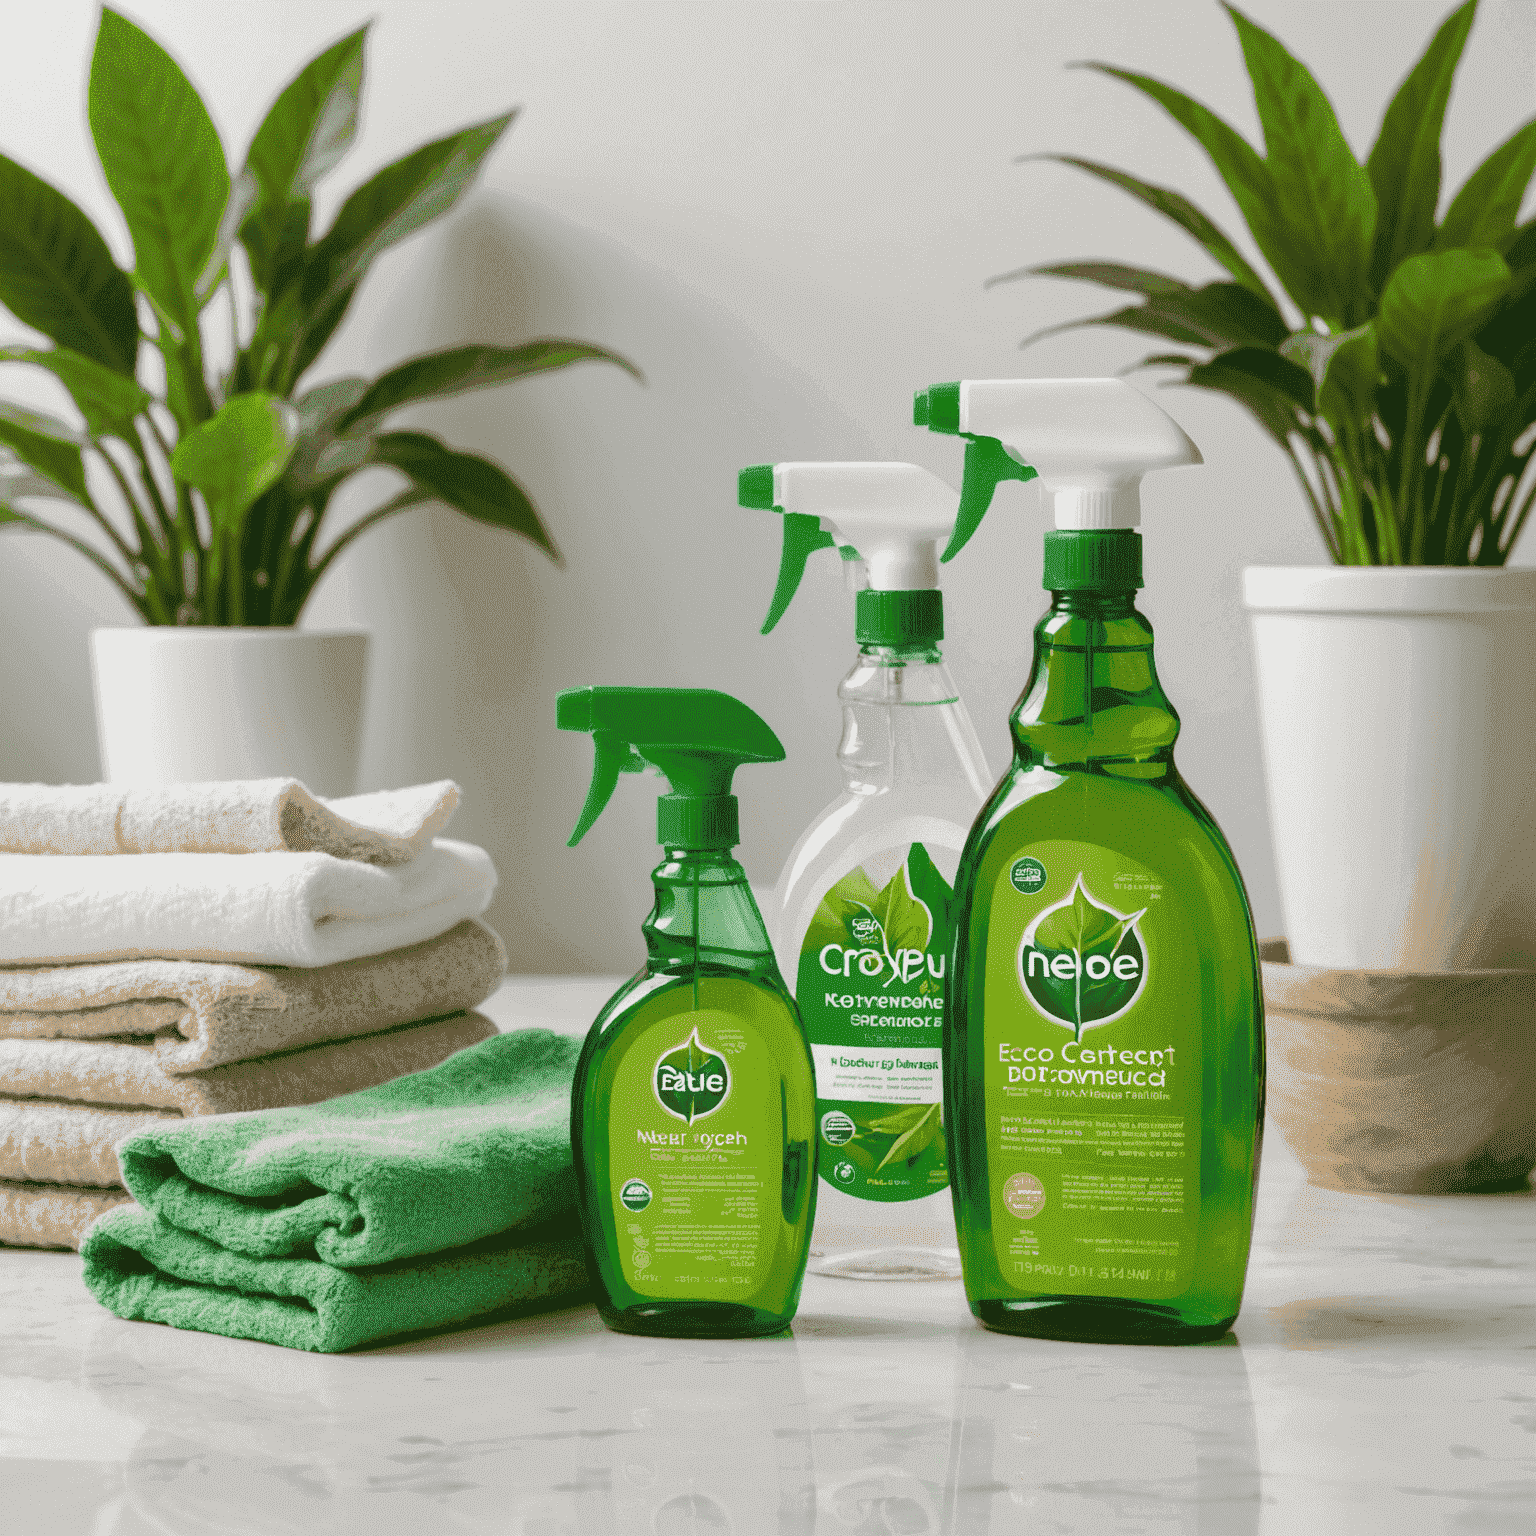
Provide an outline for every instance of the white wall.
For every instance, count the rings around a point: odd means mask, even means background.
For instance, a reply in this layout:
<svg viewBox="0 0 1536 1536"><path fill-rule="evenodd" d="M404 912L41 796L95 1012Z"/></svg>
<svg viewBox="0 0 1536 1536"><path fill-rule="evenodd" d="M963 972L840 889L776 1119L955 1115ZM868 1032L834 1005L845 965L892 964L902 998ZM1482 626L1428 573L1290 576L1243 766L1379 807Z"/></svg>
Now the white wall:
<svg viewBox="0 0 1536 1536"><path fill-rule="evenodd" d="M579 850L562 847L583 796L591 746L552 727L556 691L589 681L718 686L742 695L779 730L790 761L741 774L748 870L770 882L801 827L836 790L834 685L850 659L851 605L830 562L809 576L789 618L766 640L756 634L776 568L778 519L735 510L735 470L779 458L910 458L958 481L956 446L908 426L913 387L952 377L1113 373L1149 350L1123 332L1074 333L1019 353L1019 338L1050 323L1115 307L1113 295L1041 279L985 291L986 277L1028 263L1090 255L1134 261L1195 278L1218 275L1192 243L1114 191L1066 169L1012 159L1051 148L1103 159L1187 191L1232 232L1242 224L1201 154L1157 110L1114 82L1064 68L1072 59L1109 59L1173 80L1258 134L1237 47L1224 15L1203 0L1062 0L1058 3L628 3L372 0L210 6L202 0L139 0L126 8L174 52L201 88L236 159L274 92L311 53L373 13L364 131L331 196L424 139L520 103L524 111L461 211L385 259L316 375L379 370L407 354L464 341L565 333L615 346L646 370L647 386L593 365L419 411L420 423L504 461L533 491L569 562L558 571L528 546L437 510L407 513L342 560L306 615L311 626L363 625L376 635L367 786L453 775L468 792L456 830L493 850L503 881L493 913L519 971L621 970L635 962L654 852L652 794L632 780ZM1245 563L1315 563L1322 556L1283 458L1232 404L1191 390L1158 396L1203 448L1208 465L1148 483L1146 610L1158 626L1160 670L1185 722L1178 760L1235 845L1263 933L1279 929L1238 573ZM127 616L105 581L63 549L9 533L0 547L0 778L80 781L96 777L85 633ZM949 654L996 770L1007 760L1006 716L1027 673L1044 523L1033 487L1010 486L948 581ZM84 130L83 86L96 12L80 0L8 9L0 147L72 192L131 263ZM1314 66L1362 155L1389 96L1450 0L1249 0L1248 10ZM1454 185L1531 110L1536 16L1528 0L1483 0L1446 133L1447 180Z"/></svg>

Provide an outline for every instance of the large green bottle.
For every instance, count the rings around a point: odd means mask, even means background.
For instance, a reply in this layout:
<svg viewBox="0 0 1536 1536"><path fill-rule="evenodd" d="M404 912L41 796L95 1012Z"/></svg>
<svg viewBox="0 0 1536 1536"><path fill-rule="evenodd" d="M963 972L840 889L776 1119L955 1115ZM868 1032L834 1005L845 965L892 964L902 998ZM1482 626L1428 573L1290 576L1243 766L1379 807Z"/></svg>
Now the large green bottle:
<svg viewBox="0 0 1536 1536"><path fill-rule="evenodd" d="M1032 673L1011 719L1015 759L976 821L956 874L956 922L945 1026L945 1114L959 1245L970 1309L986 1327L1009 1333L1110 1342L1197 1342L1224 1334L1239 1310L1249 1250L1263 1102L1262 1009L1256 943L1243 884L1225 839L1172 761L1180 721L1156 678L1151 627L1134 605L1141 579L1138 480L1149 469L1199 461L1197 449L1165 414L1119 380L976 381L933 388L917 397L918 422L971 439L956 552L984 514L996 482L1027 456L1055 501L1058 529L1046 535L1045 580L1052 606L1036 628Z"/></svg>
<svg viewBox="0 0 1536 1536"><path fill-rule="evenodd" d="M578 842L604 808L622 774L655 766L671 787L658 803L658 838L667 856L653 873L655 904L643 926L647 963L608 1002L591 1027L573 1086L572 1135L581 1223L600 1313L608 1327L627 1333L692 1337L741 1337L781 1332L794 1318L806 1266L815 1206L815 1084L809 1045L743 870L730 853L740 837L732 776L739 764L781 761L785 752L766 722L734 698L707 689L583 688L559 696L558 726L592 733L596 752L593 781L571 844Z"/></svg>

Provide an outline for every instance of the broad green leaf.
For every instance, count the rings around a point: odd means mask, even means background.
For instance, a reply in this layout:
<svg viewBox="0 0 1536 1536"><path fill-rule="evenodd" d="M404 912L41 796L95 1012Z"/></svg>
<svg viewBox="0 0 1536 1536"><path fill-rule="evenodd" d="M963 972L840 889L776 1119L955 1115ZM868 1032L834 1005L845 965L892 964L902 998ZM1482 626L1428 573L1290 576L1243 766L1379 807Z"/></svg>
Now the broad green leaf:
<svg viewBox="0 0 1536 1536"><path fill-rule="evenodd" d="M688 1041L659 1060L655 1070L655 1092L658 1099L670 1112L689 1123L719 1107L729 1092L729 1067L722 1057L703 1046L696 1027Z"/></svg>
<svg viewBox="0 0 1536 1536"><path fill-rule="evenodd" d="M930 1104L912 1104L869 1119L855 1121L859 1129L896 1137L903 1135L921 1123L937 1106Z"/></svg>
<svg viewBox="0 0 1536 1536"><path fill-rule="evenodd" d="M1453 200L1434 239L1433 250L1500 248L1514 232L1521 204L1536 168L1536 119L1517 130L1474 171Z"/></svg>
<svg viewBox="0 0 1536 1536"><path fill-rule="evenodd" d="M61 381L82 413L92 436L116 435L132 442L134 435L133 418L150 407L151 397L133 378L68 349L38 350L14 347L0 349L0 361L31 364L46 369Z"/></svg>
<svg viewBox="0 0 1536 1536"><path fill-rule="evenodd" d="M1305 332L1292 336L1279 348L1282 356L1308 369L1314 383L1318 410L1334 428L1336 435L1349 431L1368 431L1380 374L1379 349L1374 325L1369 322L1350 331L1327 336Z"/></svg>
<svg viewBox="0 0 1536 1536"><path fill-rule="evenodd" d="M1080 874L1068 897L1042 913L1028 931L1020 955L1026 989L1042 1012L1071 1029L1079 1039L1083 1028L1116 1013L1132 1000L1141 984L1146 959L1135 926L1145 909L1122 918L1092 898ZM1134 962L1130 975L1116 975L1112 966L1123 955Z"/></svg>
<svg viewBox="0 0 1536 1536"><path fill-rule="evenodd" d="M1043 159L1073 166L1122 189L1185 230L1240 284L1261 298L1268 299L1268 292L1263 280L1222 231L1203 212L1176 190L1151 184L1101 163L1062 154L1022 155L1021 160Z"/></svg>
<svg viewBox="0 0 1536 1536"><path fill-rule="evenodd" d="M1515 230L1513 234L1504 244L1501 252L1512 271L1519 271L1536 265L1536 221L1531 221Z"/></svg>
<svg viewBox="0 0 1536 1536"><path fill-rule="evenodd" d="M1469 340L1462 343L1458 369L1455 376L1454 401L1457 415L1468 436L1483 434L1490 425L1504 417L1515 403L1518 392L1514 376L1504 364Z"/></svg>
<svg viewBox="0 0 1536 1536"><path fill-rule="evenodd" d="M388 465L405 473L417 486L477 521L524 535L553 557L559 556L530 499L518 484L498 466L478 456L453 450L429 434L412 432L383 433L375 439L374 462Z"/></svg>
<svg viewBox="0 0 1536 1536"><path fill-rule="evenodd" d="M1282 280L1307 315L1319 315L1336 326L1353 324L1369 313L1371 264L1378 205L1369 175L1352 154L1327 98L1308 70L1278 40L1229 4L1225 5L1239 36L1265 138L1267 167L1273 186L1272 219L1286 234L1291 268Z"/></svg>
<svg viewBox="0 0 1536 1536"><path fill-rule="evenodd" d="M0 400L0 442L39 475L61 489L69 499L87 505L89 499L79 438L67 425L43 414Z"/></svg>
<svg viewBox="0 0 1536 1536"><path fill-rule="evenodd" d="M240 237L250 257L253 275L263 292L272 292L285 249L297 244L301 251L307 233L310 196L319 180L337 164L355 139L364 64L365 26L331 46L310 62L281 93L253 138L245 165L256 192L253 208L240 227Z"/></svg>
<svg viewBox="0 0 1536 1536"><path fill-rule="evenodd" d="M1283 320L1271 306L1237 283L1220 282L1185 291L1152 295L1144 303L1107 314L1050 327L1028 338L1029 343L1049 334L1086 325L1122 327L1184 343L1225 349L1242 346L1275 347L1287 334Z"/></svg>
<svg viewBox="0 0 1536 1536"><path fill-rule="evenodd" d="M1200 144L1226 183L1257 244L1284 287L1295 295L1294 283L1307 284L1304 254L1295 248L1295 234L1278 214L1276 191L1269 166L1241 134L1215 113L1181 91L1155 78L1101 63L1083 65L1131 85L1159 104ZM1262 285L1257 294L1273 308L1275 302Z"/></svg>
<svg viewBox="0 0 1536 1536"><path fill-rule="evenodd" d="M880 894L872 912L880 924L887 952L894 960L902 949L925 952L933 929L932 916L925 904L913 895L907 883L906 870L904 866L897 870Z"/></svg>
<svg viewBox="0 0 1536 1536"><path fill-rule="evenodd" d="M877 1171L898 1162L910 1161L925 1151L942 1131L939 1103L934 1103L923 1107L925 1111L910 1128L898 1135L877 1165Z"/></svg>
<svg viewBox="0 0 1536 1536"><path fill-rule="evenodd" d="M21 321L59 344L121 373L133 374L139 334L130 278L117 267L106 244L90 219L66 196L13 161L0 154L0 301Z"/></svg>
<svg viewBox="0 0 1536 1536"><path fill-rule="evenodd" d="M302 490L318 485L337 473L349 473L368 463L373 447L371 439L361 436L345 441L341 454L328 466L322 467L327 455L336 453L338 424L369 389L369 381L355 376L348 376L308 390L294 402L297 413L296 446L286 472L290 483Z"/></svg>
<svg viewBox="0 0 1536 1536"><path fill-rule="evenodd" d="M1089 281L1114 290L1140 293L1150 297L1191 292L1193 286L1180 279L1150 270L1117 263L1084 260L1025 267L988 279L984 286L990 287L1000 283L1033 276L1050 276Z"/></svg>
<svg viewBox="0 0 1536 1536"><path fill-rule="evenodd" d="M926 906L932 917L934 932L929 944L942 939L939 953L941 958L947 949L950 930L950 916L953 890L934 865L924 845L916 841L909 848L906 864L908 885L914 897Z"/></svg>
<svg viewBox="0 0 1536 1536"><path fill-rule="evenodd" d="M125 17L104 7L90 72L88 120L108 184L122 209L134 242L137 281L186 337L195 329L200 304L195 290L213 252L219 223L229 195L230 179L221 143L202 100L170 55Z"/></svg>
<svg viewBox="0 0 1536 1536"><path fill-rule="evenodd" d="M879 892L861 866L856 866L826 891L815 912L804 942L814 943L817 948L829 943L857 946L865 941L854 936L849 925L852 918L860 916L873 920L870 915L879 898Z"/></svg>
<svg viewBox="0 0 1536 1536"><path fill-rule="evenodd" d="M515 347L476 345L453 348L407 360L380 377L339 422L341 430L356 429L405 404L426 399L445 397L565 367L583 360L611 361L637 377L638 373L628 361L603 347L564 339L541 339Z"/></svg>
<svg viewBox="0 0 1536 1536"><path fill-rule="evenodd" d="M266 394L250 393L232 396L215 415L182 437L172 454L171 465L177 477L201 491L212 515L225 529L236 527L251 503L280 477L294 448L297 414L289 403Z"/></svg>
<svg viewBox="0 0 1536 1536"><path fill-rule="evenodd" d="M383 168L347 198L330 229L311 250L304 277L304 298L307 309L314 312L330 305L355 284L380 252L449 210L467 189L484 159L511 122L514 114L509 113L442 138Z"/></svg>
<svg viewBox="0 0 1536 1536"><path fill-rule="evenodd" d="M1240 402L1282 447L1288 447L1290 435L1301 428L1298 412L1311 413L1315 405L1312 380L1304 368L1272 351L1242 347L1219 355L1207 363L1191 367L1184 383L1222 393Z"/></svg>
<svg viewBox="0 0 1536 1536"><path fill-rule="evenodd" d="M1381 297L1376 327L1383 351L1403 365L1417 389L1427 390L1443 360L1461 341L1472 335L1509 287L1511 274L1503 259L1493 251L1452 250L1418 255L1405 260L1393 273Z"/></svg>

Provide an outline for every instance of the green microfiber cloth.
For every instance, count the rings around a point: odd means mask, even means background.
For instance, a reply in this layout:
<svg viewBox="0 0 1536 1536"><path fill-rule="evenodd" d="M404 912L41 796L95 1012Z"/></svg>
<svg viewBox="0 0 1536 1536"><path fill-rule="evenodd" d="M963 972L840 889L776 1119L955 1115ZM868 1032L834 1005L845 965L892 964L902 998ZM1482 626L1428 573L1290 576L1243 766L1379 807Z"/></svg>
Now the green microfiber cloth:
<svg viewBox="0 0 1536 1536"><path fill-rule="evenodd" d="M489 1308L549 1299L578 1290L585 1282L575 1215L569 1127L570 1089L580 1042L542 1030L527 1030L486 1040L427 1071L317 1105L184 1120L131 1138L118 1150L125 1182L141 1206L122 1206L94 1224L82 1247L86 1285L117 1314L324 1351L462 1319Z"/></svg>

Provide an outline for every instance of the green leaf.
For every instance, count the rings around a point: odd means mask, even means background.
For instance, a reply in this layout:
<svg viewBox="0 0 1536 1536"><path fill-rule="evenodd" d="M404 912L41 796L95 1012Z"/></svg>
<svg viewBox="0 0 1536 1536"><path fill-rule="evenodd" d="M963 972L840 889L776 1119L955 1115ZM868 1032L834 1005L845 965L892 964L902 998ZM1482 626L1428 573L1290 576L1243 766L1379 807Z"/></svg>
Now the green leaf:
<svg viewBox="0 0 1536 1536"><path fill-rule="evenodd" d="M904 1106L875 1118L855 1121L859 1129L895 1137L903 1135L926 1119L935 1106L930 1104L914 1104Z"/></svg>
<svg viewBox="0 0 1536 1536"><path fill-rule="evenodd" d="M730 1069L722 1057L702 1045L696 1027L688 1041L658 1061L655 1070L655 1094L665 1108L688 1123L717 1109L729 1092Z"/></svg>
<svg viewBox="0 0 1536 1536"><path fill-rule="evenodd" d="M1123 918L1092 898L1080 873L1068 898L1041 913L1027 931L1020 955L1026 988L1040 1010L1080 1035L1084 1026L1112 1016L1132 1000L1141 984L1146 959L1135 928L1146 908ZM1112 966L1122 954L1136 961L1131 976L1116 976ZM1071 957L1063 967L1067 974L1058 976L1055 965L1064 957ZM1091 961L1099 960L1102 973L1095 976Z"/></svg>
<svg viewBox="0 0 1536 1536"><path fill-rule="evenodd" d="M290 404L268 394L250 393L232 396L215 415L182 437L171 456L171 467L179 478L202 492L212 517L225 529L235 528L254 500L281 476L294 447L298 417Z"/></svg>
<svg viewBox="0 0 1536 1536"><path fill-rule="evenodd" d="M1504 364L1469 340L1462 343L1459 367L1455 376L1454 401L1456 412L1464 430L1470 436L1484 434L1488 426L1502 419L1515 403L1518 392L1514 376Z"/></svg>
<svg viewBox="0 0 1536 1536"><path fill-rule="evenodd" d="M509 113L442 138L383 168L346 199L332 226L311 251L304 277L304 303L311 313L330 306L359 281L373 259L385 249L449 210L467 190L486 156L515 116Z"/></svg>
<svg viewBox="0 0 1536 1536"><path fill-rule="evenodd" d="M139 335L131 281L114 263L107 245L89 218L66 196L13 161L0 154L0 301L22 322L63 346L117 371L132 375Z"/></svg>
<svg viewBox="0 0 1536 1536"><path fill-rule="evenodd" d="M1275 38L1229 4L1225 5L1239 35L1265 137L1266 163L1275 194L1269 215L1286 234L1291 252L1289 271L1281 279L1306 314L1321 316L1335 326L1352 325L1369 313L1371 261L1378 209L1370 177L1351 152L1328 99L1306 67Z"/></svg>
<svg viewBox="0 0 1536 1536"><path fill-rule="evenodd" d="M1236 283L1218 282L1196 289L1150 296L1144 303L1103 315L1050 327L1027 338L1026 345L1047 335L1081 326L1118 326L1188 344L1224 349L1243 346L1274 347L1286 336L1286 326L1273 307Z"/></svg>
<svg viewBox="0 0 1536 1536"><path fill-rule="evenodd" d="M71 501L84 505L89 501L79 437L67 425L47 416L0 400L0 442L39 475L61 489Z"/></svg>
<svg viewBox="0 0 1536 1536"><path fill-rule="evenodd" d="M562 339L541 339L510 348L487 345L463 346L420 356L396 366L377 380L338 423L343 432L364 425L407 403L433 398L441 398L565 367L583 360L612 361L638 378L638 372L627 360L600 346Z"/></svg>
<svg viewBox="0 0 1536 1536"><path fill-rule="evenodd" d="M929 943L943 939L940 955L947 949L950 930L950 915L953 896L952 888L936 868L922 842L914 842L909 848L906 864L908 886L915 898L924 904L931 914L934 930Z"/></svg>
<svg viewBox="0 0 1536 1536"><path fill-rule="evenodd" d="M38 350L14 347L0 349L0 360L30 364L46 369L61 381L80 410L93 437L113 435L134 441L133 418L150 407L151 397L133 378L68 349Z"/></svg>
<svg viewBox="0 0 1536 1536"><path fill-rule="evenodd" d="M478 456L453 450L429 434L412 432L382 433L375 441L373 460L402 471L420 488L477 521L524 535L557 560L558 554L531 501L519 485L498 466Z"/></svg>
<svg viewBox="0 0 1536 1536"><path fill-rule="evenodd" d="M1280 348L1281 355L1307 369L1313 380L1319 413L1327 419L1338 437L1348 432L1368 430L1380 375L1379 347L1374 324L1369 322L1350 331L1327 336L1306 332L1291 336Z"/></svg>
<svg viewBox="0 0 1536 1536"><path fill-rule="evenodd" d="M231 185L222 145L202 100L170 55L125 17L104 7L90 73L88 120L108 184L124 213L134 243L137 281L186 338L194 332L200 306L196 286L209 262Z"/></svg>
<svg viewBox="0 0 1536 1536"><path fill-rule="evenodd" d="M1276 191L1269 167L1244 137L1214 112L1178 89L1152 77L1098 62L1081 65L1132 85L1163 107L1203 148L1230 191L1258 245L1285 288L1294 293L1293 282L1299 279L1305 284L1305 271L1298 269L1299 253L1295 250L1294 234L1278 215ZM1273 308L1275 302L1262 284L1256 294Z"/></svg>
<svg viewBox="0 0 1536 1536"><path fill-rule="evenodd" d="M880 894L871 911L881 926L887 952L894 959L900 950L926 951L933 928L933 918L927 906L913 895L908 885L906 868L904 864L892 877Z"/></svg>
<svg viewBox="0 0 1536 1536"><path fill-rule="evenodd" d="M1021 155L1020 160L1050 160L1073 166L1122 189L1185 230L1240 284L1261 298L1268 299L1268 291L1262 279L1222 231L1203 212L1176 190L1151 184L1101 163L1062 154Z"/></svg>
<svg viewBox="0 0 1536 1536"><path fill-rule="evenodd" d="M1434 239L1433 250L1496 248L1503 246L1515 230L1520 205L1536 167L1536 118L1517 130L1474 171L1453 200Z"/></svg>
<svg viewBox="0 0 1536 1536"><path fill-rule="evenodd" d="M1209 362L1191 367L1184 383L1228 395L1244 406L1280 446L1288 448L1290 435L1303 427L1297 412L1312 412L1314 404L1313 383L1305 369L1273 351L1243 347L1218 355Z"/></svg>
<svg viewBox="0 0 1536 1536"><path fill-rule="evenodd" d="M1403 365L1416 388L1427 391L1445 357L1476 330L1510 286L1511 273L1502 258L1492 250L1451 250L1417 255L1406 260L1393 273L1381 297L1376 326L1383 351Z"/></svg>
<svg viewBox="0 0 1536 1536"><path fill-rule="evenodd" d="M922 1154L942 1131L939 1103L922 1106L924 1112L911 1127L898 1135L877 1165L876 1172L896 1162L908 1161Z"/></svg>
<svg viewBox="0 0 1536 1536"><path fill-rule="evenodd" d="M1148 297L1191 292L1192 286L1180 279L1150 270L1117 263L1083 260L1025 267L988 279L984 287L1031 276L1050 276L1090 281L1111 289L1140 293Z"/></svg>
<svg viewBox="0 0 1536 1536"><path fill-rule="evenodd" d="M1401 261L1428 248L1434 237L1442 171L1440 145L1444 116L1455 73L1476 12L1477 0L1469 0L1448 16L1389 104L1366 165L1377 199L1378 217L1372 264L1372 283L1378 289Z"/></svg>
<svg viewBox="0 0 1536 1536"><path fill-rule="evenodd" d="M858 915L868 919L879 899L879 892L861 866L856 866L827 890L813 915L804 943L813 943L818 949L828 943L857 946L866 942L851 933L850 921Z"/></svg>
<svg viewBox="0 0 1536 1536"><path fill-rule="evenodd" d="M331 46L311 61L281 93L253 138L245 164L256 193L253 208L240 227L240 237L250 257L253 275L264 294L273 291L285 251L297 244L300 251L307 235L310 196L319 180L338 163L355 138L364 65L365 26Z"/></svg>

